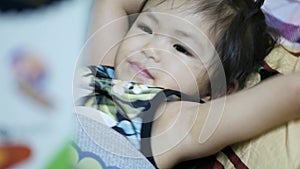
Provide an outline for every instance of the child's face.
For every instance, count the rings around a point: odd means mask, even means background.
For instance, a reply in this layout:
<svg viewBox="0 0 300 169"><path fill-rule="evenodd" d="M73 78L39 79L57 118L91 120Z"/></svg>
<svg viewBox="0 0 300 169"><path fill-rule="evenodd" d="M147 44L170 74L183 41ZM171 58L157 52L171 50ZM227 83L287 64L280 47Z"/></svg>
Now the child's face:
<svg viewBox="0 0 300 169"><path fill-rule="evenodd" d="M208 39L205 35L208 31L203 23L200 15L183 14L182 8L176 8L175 2L175 9L170 9L172 1L167 1L159 5L154 5L151 0L145 7L143 11L139 16L128 32L121 44L115 62L116 78L123 80L132 81L181 91L188 94L195 95L199 94L203 95L208 92L209 80L207 70L214 55L214 49Z"/></svg>

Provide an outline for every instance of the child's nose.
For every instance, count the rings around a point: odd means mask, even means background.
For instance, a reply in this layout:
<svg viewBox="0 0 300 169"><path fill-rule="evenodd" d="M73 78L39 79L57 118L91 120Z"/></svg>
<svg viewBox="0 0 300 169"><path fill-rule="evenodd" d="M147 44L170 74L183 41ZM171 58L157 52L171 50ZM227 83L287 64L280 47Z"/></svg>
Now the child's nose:
<svg viewBox="0 0 300 169"><path fill-rule="evenodd" d="M157 51L161 49L150 47L145 47L143 50L143 52L146 56L147 58L152 59L156 62L160 62L161 60L160 54L161 52Z"/></svg>
<svg viewBox="0 0 300 169"><path fill-rule="evenodd" d="M162 38L156 38L158 39L153 39L146 44L143 48L143 52L146 56L147 57L152 59L156 62L160 62L162 58L164 52L166 52L167 41Z"/></svg>

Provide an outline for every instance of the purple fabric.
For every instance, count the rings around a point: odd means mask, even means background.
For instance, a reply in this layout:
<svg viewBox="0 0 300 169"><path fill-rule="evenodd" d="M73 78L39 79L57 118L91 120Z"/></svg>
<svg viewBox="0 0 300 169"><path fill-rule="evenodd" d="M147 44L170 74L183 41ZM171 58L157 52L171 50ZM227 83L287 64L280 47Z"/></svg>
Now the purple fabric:
<svg viewBox="0 0 300 169"><path fill-rule="evenodd" d="M287 23L286 23L275 17L267 13L265 13L266 19L266 21L269 26L274 28L278 30L281 35L282 36L286 39L292 42L295 42L300 43L300 27L299 25L295 25Z"/></svg>

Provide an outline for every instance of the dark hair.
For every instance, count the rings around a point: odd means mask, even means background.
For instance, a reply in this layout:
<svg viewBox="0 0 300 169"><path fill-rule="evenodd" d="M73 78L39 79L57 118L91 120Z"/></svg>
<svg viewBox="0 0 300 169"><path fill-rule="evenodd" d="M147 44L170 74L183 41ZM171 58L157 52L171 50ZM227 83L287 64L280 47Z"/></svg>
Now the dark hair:
<svg viewBox="0 0 300 169"><path fill-rule="evenodd" d="M213 22L212 24L211 35L216 35L215 46L222 63L225 72L227 88L228 90L230 88L231 84L237 81L240 89L244 87L245 81L250 74L257 70L265 58L275 46L277 37L275 30L268 27L265 21L265 16L260 8L264 1L262 0L257 0L255 3L254 0L204 0L200 6L199 4L198 10L206 12L206 16ZM213 78L219 78L218 72L216 74Z"/></svg>
<svg viewBox="0 0 300 169"><path fill-rule="evenodd" d="M217 81L223 74L224 69L227 87L216 84L210 87L215 89L214 93L210 93L213 98L219 97L225 94L232 84L237 82L240 90L244 87L246 79L251 73L255 72L262 63L265 58L275 46L277 39L277 32L273 29L267 26L263 12L260 8L264 1L262 0L237 0L186 0L179 6L173 8L181 8L183 12L193 14L201 14L210 26L210 39L214 45L217 53L221 61L222 65L216 65L213 67L221 67L221 69L215 71L211 78L212 81ZM167 0L158 0L157 5L160 5Z"/></svg>

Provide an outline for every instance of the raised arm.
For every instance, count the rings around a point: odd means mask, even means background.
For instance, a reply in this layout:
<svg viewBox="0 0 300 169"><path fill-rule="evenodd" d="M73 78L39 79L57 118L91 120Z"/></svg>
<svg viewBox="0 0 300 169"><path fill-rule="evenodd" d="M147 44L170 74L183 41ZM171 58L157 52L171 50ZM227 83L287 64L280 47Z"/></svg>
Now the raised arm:
<svg viewBox="0 0 300 169"><path fill-rule="evenodd" d="M145 0L95 0L94 2L91 21L90 25L89 36L90 40L88 42L84 55L85 56L82 61L84 65L96 65L100 64L112 66L118 45L118 43L125 35L128 29L128 19L127 15L133 14L139 12L140 9Z"/></svg>
<svg viewBox="0 0 300 169"><path fill-rule="evenodd" d="M169 168L177 162L207 156L216 152L228 145L252 138L286 122L300 118L300 72L295 74L274 78L263 83L253 88L229 96L215 100L210 103L199 105L189 102L184 102L178 107L178 102L167 104L164 110L166 110L154 123L152 139L152 148L155 159L159 168Z"/></svg>

